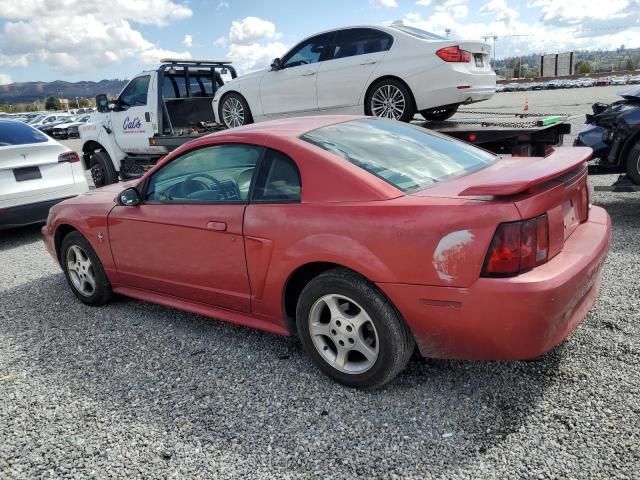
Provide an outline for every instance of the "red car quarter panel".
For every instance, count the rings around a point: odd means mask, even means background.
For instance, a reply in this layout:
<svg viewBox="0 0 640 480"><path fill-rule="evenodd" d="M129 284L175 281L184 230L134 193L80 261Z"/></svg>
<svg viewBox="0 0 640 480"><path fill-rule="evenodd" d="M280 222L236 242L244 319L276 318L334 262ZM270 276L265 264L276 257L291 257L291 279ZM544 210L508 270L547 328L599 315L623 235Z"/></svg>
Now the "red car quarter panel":
<svg viewBox="0 0 640 480"><path fill-rule="evenodd" d="M534 358L547 352L569 335L584 318L595 302L601 286L602 268L608 249L611 233L611 222L606 212L598 207L592 207L589 221L579 227L566 242L562 251L547 263L526 273L510 278L480 278L467 288L448 288L391 283L377 284L400 310L415 336L422 355L428 357L458 359L499 360Z"/></svg>

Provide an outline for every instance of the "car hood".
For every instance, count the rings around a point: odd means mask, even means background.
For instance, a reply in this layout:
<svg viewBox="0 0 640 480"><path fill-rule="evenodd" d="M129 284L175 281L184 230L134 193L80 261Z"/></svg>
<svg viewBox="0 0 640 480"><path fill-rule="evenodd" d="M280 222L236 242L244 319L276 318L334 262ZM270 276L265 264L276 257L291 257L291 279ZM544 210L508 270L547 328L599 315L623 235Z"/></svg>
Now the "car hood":
<svg viewBox="0 0 640 480"><path fill-rule="evenodd" d="M234 88L235 86L240 84L245 81L249 80L256 79L264 75L268 70L264 69L258 71L252 72L238 77L224 84L216 93L215 98L219 97L219 96L230 88Z"/></svg>
<svg viewBox="0 0 640 480"><path fill-rule="evenodd" d="M621 92L618 93L618 95L625 99L633 101L640 101L640 86L637 86L625 91Z"/></svg>
<svg viewBox="0 0 640 480"><path fill-rule="evenodd" d="M68 123L64 123L56 125L55 124L55 128L67 128L73 126L79 125L82 123L80 122L70 122Z"/></svg>

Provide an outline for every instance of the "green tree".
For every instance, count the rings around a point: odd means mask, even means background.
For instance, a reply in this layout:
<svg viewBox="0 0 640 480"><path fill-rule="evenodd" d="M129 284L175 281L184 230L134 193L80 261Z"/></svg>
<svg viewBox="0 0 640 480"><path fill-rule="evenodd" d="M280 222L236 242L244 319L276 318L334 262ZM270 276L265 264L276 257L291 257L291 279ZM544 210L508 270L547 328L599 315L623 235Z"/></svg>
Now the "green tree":
<svg viewBox="0 0 640 480"><path fill-rule="evenodd" d="M575 69L576 73L582 74L586 74L591 73L592 69L590 62L583 60L581 60L576 63Z"/></svg>
<svg viewBox="0 0 640 480"><path fill-rule="evenodd" d="M625 70L630 71L634 70L635 68L635 66L633 60L629 58L629 59L626 60L625 65Z"/></svg>
<svg viewBox="0 0 640 480"><path fill-rule="evenodd" d="M53 96L50 96L46 98L45 103L45 109L48 110L59 110L61 109L61 105L59 99Z"/></svg>
<svg viewBox="0 0 640 480"><path fill-rule="evenodd" d="M81 99L80 97L78 101L80 108L84 108L92 106L89 100L89 99L82 97Z"/></svg>

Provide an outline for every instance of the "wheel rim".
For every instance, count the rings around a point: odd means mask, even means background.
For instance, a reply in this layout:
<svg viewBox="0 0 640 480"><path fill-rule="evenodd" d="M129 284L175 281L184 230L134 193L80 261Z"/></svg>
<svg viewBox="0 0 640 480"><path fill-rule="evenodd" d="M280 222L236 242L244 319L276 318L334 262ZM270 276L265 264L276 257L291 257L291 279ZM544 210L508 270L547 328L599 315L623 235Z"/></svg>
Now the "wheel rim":
<svg viewBox="0 0 640 480"><path fill-rule="evenodd" d="M99 163L94 163L92 167L91 168L91 175L95 186L101 186L104 182L104 170L101 165L97 164Z"/></svg>
<svg viewBox="0 0 640 480"><path fill-rule="evenodd" d="M373 92L371 103L371 111L375 117L389 118L399 120L404 113L406 106L406 100L402 91L397 87L393 85L383 85Z"/></svg>
<svg viewBox="0 0 640 480"><path fill-rule="evenodd" d="M245 113L244 108L242 104L236 97L231 97L226 99L223 106L223 119L228 128L232 128L244 125L245 117Z"/></svg>
<svg viewBox="0 0 640 480"><path fill-rule="evenodd" d="M320 356L330 365L338 371L349 374L358 374L366 372L376 363L379 353L379 343L378 336L375 326L366 311L352 299L341 295L331 294L322 297L315 302L311 308L308 320L308 326L312 341Z"/></svg>
<svg viewBox="0 0 640 480"><path fill-rule="evenodd" d="M92 295L96 289L95 271L89 257L83 249L77 245L72 245L67 251L66 257L68 274L75 289L81 294L88 297Z"/></svg>

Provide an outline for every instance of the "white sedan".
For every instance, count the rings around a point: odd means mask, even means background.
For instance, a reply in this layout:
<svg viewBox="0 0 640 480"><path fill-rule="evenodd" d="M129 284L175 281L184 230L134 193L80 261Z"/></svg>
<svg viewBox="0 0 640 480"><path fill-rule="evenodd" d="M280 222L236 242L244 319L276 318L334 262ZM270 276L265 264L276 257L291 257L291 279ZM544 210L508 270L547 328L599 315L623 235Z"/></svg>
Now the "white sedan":
<svg viewBox="0 0 640 480"><path fill-rule="evenodd" d="M321 114L365 114L409 122L418 111L426 120L444 120L454 114L460 105L489 99L494 95L496 88L496 76L490 65L490 46L481 42L450 40L419 29L399 24L386 26L358 26L329 31L305 39L280 58L274 60L271 69L257 72L240 77L227 83L216 92L213 102L213 109L217 122L229 128L278 117Z"/></svg>
<svg viewBox="0 0 640 480"><path fill-rule="evenodd" d="M51 206L67 198L76 196L89 190L83 167L77 154L36 129L22 122L0 119L0 229L11 228L45 221Z"/></svg>

